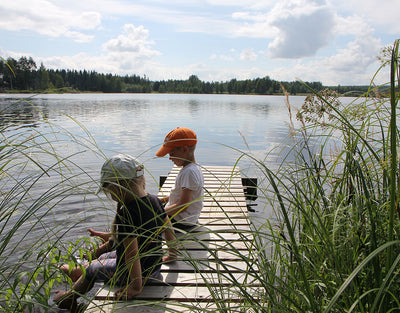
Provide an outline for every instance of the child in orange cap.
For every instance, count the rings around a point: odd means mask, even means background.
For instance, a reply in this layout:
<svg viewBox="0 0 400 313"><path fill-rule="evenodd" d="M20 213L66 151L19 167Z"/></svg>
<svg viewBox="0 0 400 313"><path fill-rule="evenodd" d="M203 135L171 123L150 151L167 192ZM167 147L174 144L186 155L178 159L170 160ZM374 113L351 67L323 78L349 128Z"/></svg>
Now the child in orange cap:
<svg viewBox="0 0 400 313"><path fill-rule="evenodd" d="M160 149L156 152L156 156L162 157L169 153L169 158L177 167L182 167L175 181L175 185L167 199L167 203L165 206L165 210L169 216L173 217L173 226L183 230L188 231L197 225L199 216L203 206L203 192L204 180L201 168L196 162L194 154L197 142L197 137L194 131L185 127L178 127L166 135L164 143Z"/></svg>

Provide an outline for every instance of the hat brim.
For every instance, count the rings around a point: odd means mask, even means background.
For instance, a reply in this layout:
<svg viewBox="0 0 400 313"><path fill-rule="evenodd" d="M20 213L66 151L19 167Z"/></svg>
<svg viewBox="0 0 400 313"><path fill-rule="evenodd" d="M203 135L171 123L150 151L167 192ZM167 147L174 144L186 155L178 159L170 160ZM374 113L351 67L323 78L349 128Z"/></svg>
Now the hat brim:
<svg viewBox="0 0 400 313"><path fill-rule="evenodd" d="M174 147L169 147L165 145L161 145L163 146L156 152L156 156L159 157L163 157L171 152Z"/></svg>

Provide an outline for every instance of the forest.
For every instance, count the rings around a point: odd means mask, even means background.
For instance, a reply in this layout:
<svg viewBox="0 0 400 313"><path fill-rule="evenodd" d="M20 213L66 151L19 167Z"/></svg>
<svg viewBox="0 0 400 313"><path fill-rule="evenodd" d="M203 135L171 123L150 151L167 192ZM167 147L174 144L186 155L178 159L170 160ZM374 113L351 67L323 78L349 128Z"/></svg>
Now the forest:
<svg viewBox="0 0 400 313"><path fill-rule="evenodd" d="M0 58L0 92L57 92L61 93L74 92L133 93L184 93L207 94L245 94L268 95L282 94L284 90L293 95L311 92L304 83L298 81L286 82L274 80L269 77L241 80L233 79L223 82L209 82L201 81L196 75L192 75L186 80L172 80L150 81L146 76L130 75L121 76L110 74L97 73L96 71L61 69L46 69L42 62L38 68L32 57L22 57L17 60L10 57L6 59ZM367 91L369 86L323 86L321 82L305 82L312 90L319 91L328 87L343 95L356 95Z"/></svg>

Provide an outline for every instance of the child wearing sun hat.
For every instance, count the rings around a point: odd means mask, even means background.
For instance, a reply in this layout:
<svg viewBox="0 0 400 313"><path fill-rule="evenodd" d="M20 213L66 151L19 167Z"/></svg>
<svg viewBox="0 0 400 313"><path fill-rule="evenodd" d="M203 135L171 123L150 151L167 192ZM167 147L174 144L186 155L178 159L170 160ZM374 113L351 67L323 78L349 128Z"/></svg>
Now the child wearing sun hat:
<svg viewBox="0 0 400 313"><path fill-rule="evenodd" d="M161 262L174 260L177 252L171 244L175 238L169 219L165 212L160 200L154 195L146 193L145 186L144 168L136 159L128 155L119 154L107 159L101 169L100 188L117 203L117 209L111 232L108 236L104 236L105 242L95 250L91 252L92 257L88 263L84 265L85 271L78 267L72 270L66 265L60 268L75 281L71 289L65 292L57 291L54 300L60 308L72 309L76 307L78 297L91 289L95 281L105 281L120 287L114 294L119 298L128 300L141 293L143 285L149 281L162 279L160 272ZM170 244L169 255L163 258L162 239L163 231L168 244Z"/></svg>

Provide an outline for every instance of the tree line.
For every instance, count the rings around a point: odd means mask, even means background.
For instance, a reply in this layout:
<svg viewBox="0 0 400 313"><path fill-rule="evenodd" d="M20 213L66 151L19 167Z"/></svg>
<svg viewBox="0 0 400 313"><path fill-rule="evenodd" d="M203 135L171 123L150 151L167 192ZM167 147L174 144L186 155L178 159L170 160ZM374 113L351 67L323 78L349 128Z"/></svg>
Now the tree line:
<svg viewBox="0 0 400 313"><path fill-rule="evenodd" d="M150 81L146 76L130 75L121 76L110 74L102 74L95 71L59 69L46 69L42 62L38 68L32 57L22 57L17 60L10 57L5 60L0 58L0 92L17 91L40 92L93 92L116 93L126 92L135 93L185 93L208 94L249 94L266 95L281 94L284 89L292 95L309 92L308 88L302 83L297 81L289 82L283 82L270 79L268 76L261 78L242 80L233 79L223 82L209 82L201 81L196 75L192 75L186 80L172 80ZM358 86L337 86L338 91L342 93L352 90L365 91L368 87ZM305 82L308 86L317 91L327 88L320 82Z"/></svg>

